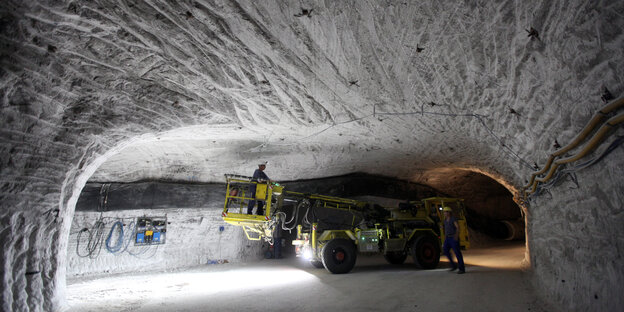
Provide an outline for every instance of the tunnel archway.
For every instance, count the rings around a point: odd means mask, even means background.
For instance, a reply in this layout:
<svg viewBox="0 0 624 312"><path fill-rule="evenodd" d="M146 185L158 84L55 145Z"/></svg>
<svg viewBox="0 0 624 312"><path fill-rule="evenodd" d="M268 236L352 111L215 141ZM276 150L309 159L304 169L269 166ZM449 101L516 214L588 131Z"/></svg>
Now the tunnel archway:
<svg viewBox="0 0 624 312"><path fill-rule="evenodd" d="M503 207L504 211L496 211L493 204L486 201L482 202L479 201L488 196L501 197L504 193L508 199L512 201L510 192L505 193L506 189L495 181L484 175L471 173L465 170L437 170L439 173L438 179L445 181L454 181L449 186L444 193L431 187L412 182L374 175L358 174L354 174L337 177L329 177L320 179L299 181L288 181L284 182L285 185L290 186L294 189L300 191L308 190L313 192L326 193L336 196L357 197L359 198L363 196L370 200L374 197L378 199L381 198L386 200L392 199L396 202L409 199L411 193L420 196L451 195L450 193L453 189L453 185L468 184L478 185L483 187L484 182L491 183L476 197L472 198L469 202L476 207L479 203L484 204L485 208L480 210L476 209L481 214L477 217L481 218L486 214L502 216L508 218L510 215L515 217L514 211L508 211L508 209L519 209L517 206L512 208L508 205ZM165 186L165 188L160 188L159 192L163 192L162 196L168 196L169 192L178 192L182 189L189 186L189 182L183 183L169 181L169 183L154 181L138 182L138 184L148 183L152 186L160 184ZM92 276L105 276L112 273L136 272L136 268L126 267L124 268L122 263L107 262L110 267L103 267L104 271L110 272L96 271ZM500 263L492 262L491 257L486 254L480 254L478 259L490 259L471 264L487 267L497 267L506 265ZM108 183L115 183L111 181L107 181L99 183L92 181L87 184L86 191L90 186L90 192L101 193L101 184ZM88 213L84 211L75 212L81 216L82 220L90 222L95 220L84 216ZM183 218L179 218L172 222L177 223L181 221L185 218L197 220L197 216L192 216L185 214ZM463 188L458 194L471 194L474 187L469 188ZM183 269L184 265L175 267L176 263L172 260L170 269ZM112 196L117 196L112 191L109 195L110 204L114 204ZM77 276L89 276L89 272L81 271ZM131 185L137 186L137 183L123 182L122 184L126 186ZM485 245L491 241L484 241L482 236L479 244ZM149 211L144 210L139 212L141 215L150 214ZM131 261L139 262L145 260L134 257ZM130 214L118 214L117 217L122 217L132 215L132 211ZM79 295L78 297L85 301L85 293ZM220 235L215 231L206 233L206 234L215 235ZM77 267L81 267L81 263L75 263L70 264ZM244 236L240 235L236 239L245 240ZM219 185L215 189L221 190L223 186ZM73 253L73 246L71 246L68 251ZM189 254L180 253L179 256L186 256ZM205 192L206 188L202 188L199 192ZM142 194L134 191L133 195ZM79 271L74 270L71 274L75 274ZM163 207L155 207L157 211ZM163 252L163 248L155 252ZM138 186L140 189L145 190L146 188ZM114 212L113 208L107 212ZM366 270L366 263L362 268ZM69 296L76 297L73 293ZM503 247L498 244L497 248ZM115 271L116 267L121 270ZM117 192L120 188L117 185ZM144 264L150 263L147 260ZM117 260L121 259L117 255ZM218 219L219 214L215 215ZM115 189L114 185L111 189ZM206 226L205 222L202 226Z"/></svg>
<svg viewBox="0 0 624 312"><path fill-rule="evenodd" d="M473 226L493 237L507 239L525 239L525 218L526 208L518 204L517 200L519 196L517 190L503 179L476 168L456 168L450 167L433 169L418 175L418 179L454 197L464 198L470 219Z"/></svg>
<svg viewBox="0 0 624 312"><path fill-rule="evenodd" d="M515 238L524 240L524 227L511 228L507 221L518 221L522 216L519 208L513 201L512 195L505 187L486 175L472 170L447 168L441 168L419 173L416 181L405 181L389 177L370 175L364 173L347 175L338 177L323 177L319 179L285 182L297 191L318 193L346 197L375 197L393 200L395 205L400 200L413 200L440 195L465 198L470 227L474 232L495 239ZM168 188L191 194L196 191L186 189L195 184L211 193L209 201L213 201L209 206L213 209L221 205L222 195L217 190L220 186L204 184L211 181L197 181L197 176L193 175L187 180L152 180L150 170L132 172L131 176L124 173L124 168L150 168L155 158L164 159L160 163L166 163L167 155L176 151L167 149L168 143L163 142L168 135L178 138L175 133L181 130L175 130L167 134L149 135L121 144L106 154L110 163L97 159L98 169L93 171L88 188L82 190L98 195L101 202L102 191L106 186L106 194L116 206L110 211L136 210L143 207L139 214L149 214L150 209L177 209L173 204L154 205L154 200L147 204L135 202L126 195L119 195L125 190L135 189L129 193L140 198L153 195L144 195L159 188L162 196L176 198L181 198L163 190ZM85 275L114 270L105 266L99 271L89 272L88 265L79 265L80 259L75 259L67 264L73 268L72 274ZM192 173L197 164L178 162L176 173ZM83 226L74 224L72 241L81 240L75 234L89 222L96 222L92 217L82 217ZM233 159L222 163L234 164L234 171L246 160ZM92 197L90 209L83 204L81 210L83 215L87 215L86 211L92 211L96 201ZM164 150L156 148L145 151L141 146L147 145L165 146ZM131 201L125 207L113 196L120 196ZM208 146L222 152L216 140L211 140ZM67 250L70 254L78 247L75 243L70 242ZM218 176L228 172L232 168L221 168L218 174L211 174ZM195 203L185 206L200 208L207 206ZM512 231L523 233L510 238ZM281 165L278 170L293 170ZM417 183L418 180L430 184L429 186ZM204 149L205 155L212 155L208 150ZM144 158L149 153L159 154ZM128 270L118 265L119 271ZM480 243L485 244L483 236ZM201 260L192 264L201 264ZM202 219L208 216L197 216ZM202 255L194 255L199 259ZM240 140L246 145L245 139ZM233 149L240 148L229 146Z"/></svg>
<svg viewBox="0 0 624 312"><path fill-rule="evenodd" d="M391 155L389 161L386 151L375 147L375 138L363 139L356 145L348 144L346 149L341 141L329 140L323 143L295 140L297 134L291 131L288 141L275 137L266 141L266 132L250 131L233 125L183 127L164 132L145 134L120 142L112 148L102 151L93 147L86 151L81 162L87 164L75 180L66 183L73 186L73 196L68 196L67 207L77 204L80 193L88 181L103 183L133 183L148 180L158 180L175 185L201 184L220 182L224 173L237 173L245 175L258 159L270 159L269 168L273 176L291 181L307 175L318 179L298 181L304 187L299 191L309 191L320 185L325 187L332 184L323 182L333 178L322 176L336 167L338 172L348 173L352 170L373 175L371 179L382 179L385 186L380 195L397 201L411 198L410 184L427 185L432 190L415 196L447 195L469 199L469 209L476 211L471 225L480 224L475 231L488 237L498 235L504 238L502 224L484 220L496 220L501 218L514 218L517 214L517 207L510 203L509 185L501 177L494 180L480 170L459 168L452 166L425 170L413 164L423 165L408 154L403 156ZM116 264L104 258L97 263L105 263L100 269L91 271L94 266L79 259L67 259L67 252L74 252L78 240L77 233L86 226L97 221L96 217L83 213L82 226L71 228L76 213L74 209L67 225L65 247L59 251L65 263L63 272L68 265L75 269L70 274L85 275L116 271ZM329 192L336 196L366 196L379 191L374 188L375 182L366 184L373 187L362 187L362 176L346 174L335 180L333 189L319 189L319 193ZM170 265L182 267L220 260L200 254L203 248L190 247L191 256L198 260L191 262L163 261ZM260 245L256 249L245 247L245 253L237 261L255 259L261 254ZM501 151L483 144L480 149L482 157L488 154L499 155ZM218 212L210 214L193 216L188 219L219 219ZM215 237L223 236L218 226L212 226L208 232ZM222 207L222 194L214 193L217 198L213 207ZM242 232L224 231L237 236L241 242L246 241ZM118 265L120 271L133 271L133 266ZM244 244L230 249L232 254L238 253ZM488 195L499 199L486 204ZM504 201L502 212L494 206ZM202 225L201 221L188 228L198 228ZM351 193L345 191L344 185L350 185ZM284 153L284 143L291 149ZM481 239L482 244L489 242L489 238ZM502 167L497 172L510 171ZM132 262L136 258L130 258L124 261ZM339 158L330 153L339 153ZM463 162L472 161L464 157ZM179 255L190 255L178 251Z"/></svg>

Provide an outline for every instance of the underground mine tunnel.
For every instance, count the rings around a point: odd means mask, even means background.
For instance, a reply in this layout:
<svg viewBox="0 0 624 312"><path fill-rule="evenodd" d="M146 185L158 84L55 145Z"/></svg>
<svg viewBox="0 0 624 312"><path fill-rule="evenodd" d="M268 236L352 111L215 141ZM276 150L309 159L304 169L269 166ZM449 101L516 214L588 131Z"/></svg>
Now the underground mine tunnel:
<svg viewBox="0 0 624 312"><path fill-rule="evenodd" d="M0 99L1 103L0 210L1 311L126 311L351 310L466 311L624 311L623 221L623 143L624 1L298 1L197 0L7 1L0 3ZM467 274L457 275L440 249L447 236L438 220L447 205L459 222ZM264 215L246 214L246 205L260 194L267 200ZM249 180L264 161L270 183ZM280 241L284 259L267 259ZM314 251L311 262L297 256L304 247ZM289 220L279 238L269 231ZM348 216L328 212L332 208L348 208ZM331 274L351 264L347 274ZM303 224L301 236L292 224Z"/></svg>

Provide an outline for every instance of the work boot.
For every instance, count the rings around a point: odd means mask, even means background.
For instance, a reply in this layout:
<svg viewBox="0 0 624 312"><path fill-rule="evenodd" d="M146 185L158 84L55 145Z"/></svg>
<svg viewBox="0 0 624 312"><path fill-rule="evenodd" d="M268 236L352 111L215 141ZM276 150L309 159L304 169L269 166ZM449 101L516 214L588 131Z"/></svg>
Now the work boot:
<svg viewBox="0 0 624 312"><path fill-rule="evenodd" d="M450 269L448 270L451 272L455 271L457 268L455 265L454 267L453 267Z"/></svg>
<svg viewBox="0 0 624 312"><path fill-rule="evenodd" d="M465 272L465 270L460 270L456 273L459 274L464 274Z"/></svg>

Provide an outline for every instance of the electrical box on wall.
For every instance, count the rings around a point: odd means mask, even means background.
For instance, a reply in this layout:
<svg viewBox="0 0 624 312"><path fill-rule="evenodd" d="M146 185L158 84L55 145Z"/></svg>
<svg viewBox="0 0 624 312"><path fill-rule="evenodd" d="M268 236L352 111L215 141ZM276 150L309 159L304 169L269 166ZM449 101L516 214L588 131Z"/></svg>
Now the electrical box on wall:
<svg viewBox="0 0 624 312"><path fill-rule="evenodd" d="M166 239L166 230L167 220L166 216L164 217L141 217L137 218L136 222L135 239L135 245L145 245L164 244Z"/></svg>

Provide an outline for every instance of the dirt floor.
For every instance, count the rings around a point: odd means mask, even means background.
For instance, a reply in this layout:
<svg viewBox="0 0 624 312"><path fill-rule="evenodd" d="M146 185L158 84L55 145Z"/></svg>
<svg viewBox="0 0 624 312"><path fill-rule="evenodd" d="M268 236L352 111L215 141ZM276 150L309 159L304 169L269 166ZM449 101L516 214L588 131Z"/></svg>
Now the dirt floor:
<svg viewBox="0 0 624 312"><path fill-rule="evenodd" d="M267 259L257 263L213 265L183 271L167 273L125 275L94 279L78 279L68 281L68 293L69 311L329 311L549 311L553 310L538 300L521 268L525 249L524 243L516 242L472 249L463 252L467 267L466 274L460 275L448 271L449 265L444 256L438 268L433 270L417 270L412 264L388 265L381 256L359 256L356 266L350 274L334 275L323 269L316 269L296 258L274 260Z"/></svg>

